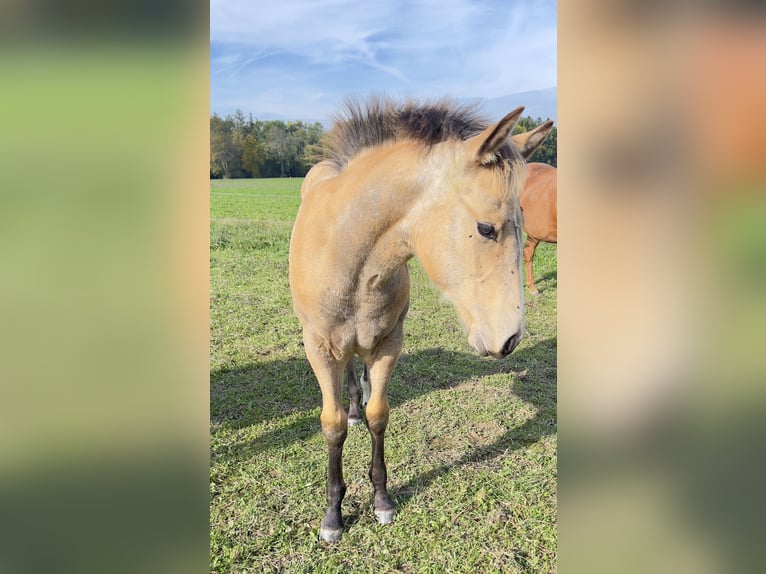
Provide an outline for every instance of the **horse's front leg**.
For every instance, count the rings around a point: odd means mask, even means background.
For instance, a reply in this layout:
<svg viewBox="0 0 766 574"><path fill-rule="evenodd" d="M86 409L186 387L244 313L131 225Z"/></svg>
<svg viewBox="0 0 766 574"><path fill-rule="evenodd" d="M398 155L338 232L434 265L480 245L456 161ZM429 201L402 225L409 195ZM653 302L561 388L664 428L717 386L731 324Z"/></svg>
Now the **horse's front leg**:
<svg viewBox="0 0 766 574"><path fill-rule="evenodd" d="M322 347L304 337L306 353L320 386L323 406L320 418L322 430L328 449L327 502L328 506L320 527L320 539L329 542L336 542L341 536L343 527L341 504L346 491L346 486L343 479L342 462L343 445L347 435L348 418L343 407L341 399L343 376L343 366Z"/></svg>
<svg viewBox="0 0 766 574"><path fill-rule="evenodd" d="M369 371L370 397L366 409L366 418L372 441L372 453L369 476L374 488L374 513L377 520L382 524L387 524L393 521L395 507L387 491L387 473L384 457L384 437L388 422L390 409L387 397L387 387L392 373L398 361L401 352L403 341L402 317L394 330L379 344L369 362Z"/></svg>
<svg viewBox="0 0 766 574"><path fill-rule="evenodd" d="M527 236L523 252L523 257L525 265L526 279L527 286L531 294L536 295L539 293L534 283L533 270L533 259L539 240Z"/></svg>

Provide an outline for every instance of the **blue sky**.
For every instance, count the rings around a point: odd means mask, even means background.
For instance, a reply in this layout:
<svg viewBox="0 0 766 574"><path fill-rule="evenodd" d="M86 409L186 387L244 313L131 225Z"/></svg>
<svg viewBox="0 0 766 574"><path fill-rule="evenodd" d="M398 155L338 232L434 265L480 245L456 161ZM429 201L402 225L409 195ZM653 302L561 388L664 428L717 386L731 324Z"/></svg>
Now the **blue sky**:
<svg viewBox="0 0 766 574"><path fill-rule="evenodd" d="M438 98L444 96L459 98L496 98L525 91L555 87L556 83L556 2L547 0L372 0L210 0L211 111L226 115L239 108L259 119L278 117L284 119L325 120L341 103L344 96L383 93L396 97Z"/></svg>

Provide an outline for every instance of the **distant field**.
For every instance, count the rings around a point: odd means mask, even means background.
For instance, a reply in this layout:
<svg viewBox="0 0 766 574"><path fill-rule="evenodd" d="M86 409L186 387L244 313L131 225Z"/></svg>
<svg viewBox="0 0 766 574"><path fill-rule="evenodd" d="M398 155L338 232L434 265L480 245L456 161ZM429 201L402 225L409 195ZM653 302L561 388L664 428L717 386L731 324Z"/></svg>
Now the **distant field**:
<svg viewBox="0 0 766 574"><path fill-rule="evenodd" d="M346 529L340 542L331 546L318 542L318 528L325 509L326 450L319 423L320 393L301 346L301 328L292 311L287 276L288 241L299 200L301 179L211 181L211 399L211 454L210 483L211 572L553 572L556 568L556 245L540 244L534 264L539 297L527 299L527 335L514 353L504 361L485 360L472 354L453 310L428 281L415 259L410 264L412 279L411 307L405 327L404 353L388 387L392 408L386 443L389 492L399 508L394 524L382 527L374 522L367 469L370 456L370 437L363 425L350 428L344 451L344 473L348 488L343 507Z"/></svg>

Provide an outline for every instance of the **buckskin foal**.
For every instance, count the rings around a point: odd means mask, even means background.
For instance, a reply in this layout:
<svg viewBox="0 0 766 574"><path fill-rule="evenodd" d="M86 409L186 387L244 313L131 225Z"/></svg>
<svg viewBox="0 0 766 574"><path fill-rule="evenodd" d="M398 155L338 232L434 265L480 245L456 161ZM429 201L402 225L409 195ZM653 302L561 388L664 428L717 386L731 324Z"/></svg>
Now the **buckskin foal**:
<svg viewBox="0 0 766 574"><path fill-rule="evenodd" d="M320 539L335 542L342 534L341 502L346 491L342 471L342 452L349 420L341 402L344 369L356 353L366 366L370 396L364 412L372 439L372 456L369 474L374 490L374 513L380 524L392 522L395 507L387 491L383 438L390 414L386 388L403 346L403 324L409 303L408 259L417 256L430 278L453 304L468 333L468 342L481 356L506 357L518 344L525 328L521 263L521 214L518 194L525 177L525 159L548 134L539 129L511 138L511 131L523 110L521 106L492 126L481 121L471 107L461 107L448 102L398 104L384 97L365 100L347 100L344 114L336 118L325 142L326 159L309 170L301 189L301 200L290 243L289 278L295 312L301 321L306 355L317 378L322 394L321 428L328 447L327 510L320 527ZM351 398L351 413L359 419L359 390Z"/></svg>

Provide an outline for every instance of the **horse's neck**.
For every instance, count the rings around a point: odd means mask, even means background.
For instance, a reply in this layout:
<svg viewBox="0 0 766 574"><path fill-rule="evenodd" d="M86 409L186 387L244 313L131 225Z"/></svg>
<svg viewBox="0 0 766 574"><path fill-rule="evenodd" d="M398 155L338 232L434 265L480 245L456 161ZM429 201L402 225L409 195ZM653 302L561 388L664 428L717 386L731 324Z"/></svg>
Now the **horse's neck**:
<svg viewBox="0 0 766 574"><path fill-rule="evenodd" d="M374 154L352 163L344 177L356 179L350 187L346 215L350 230L346 234L349 261L357 261L362 281L374 275L384 278L397 271L415 254L410 234L427 211L424 206L430 183L414 163L413 152L400 145L394 147L381 162Z"/></svg>

